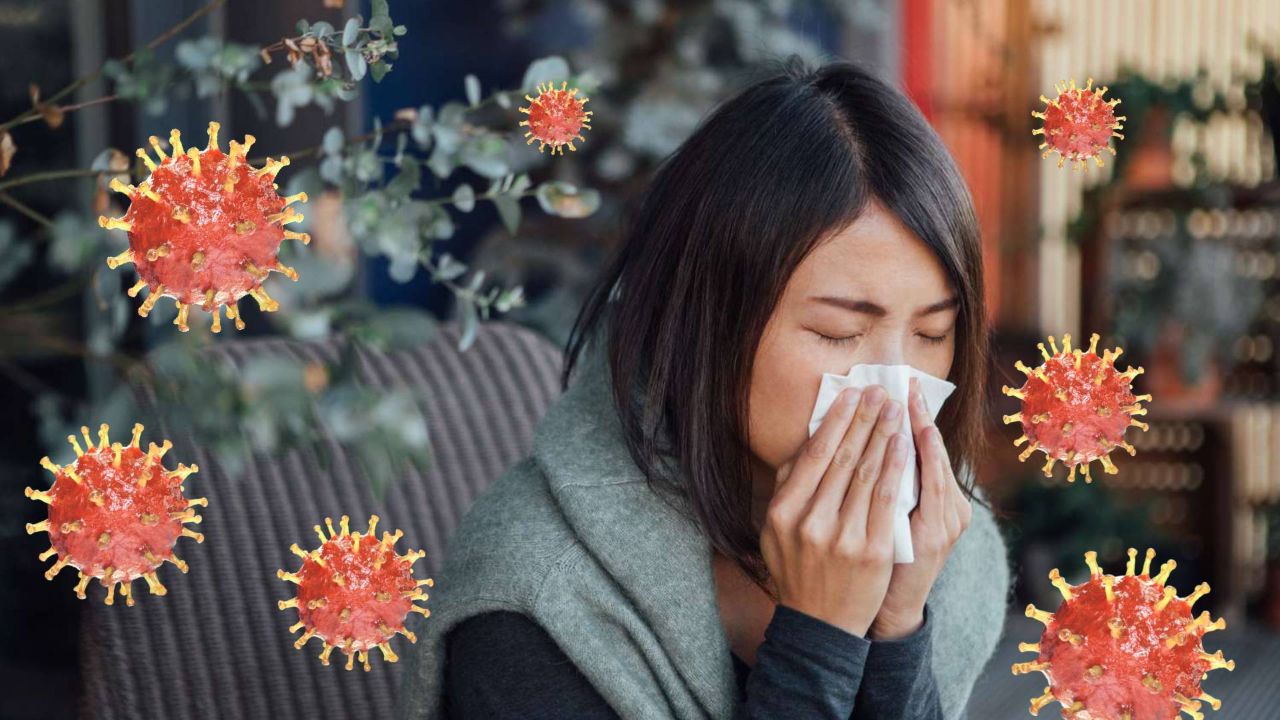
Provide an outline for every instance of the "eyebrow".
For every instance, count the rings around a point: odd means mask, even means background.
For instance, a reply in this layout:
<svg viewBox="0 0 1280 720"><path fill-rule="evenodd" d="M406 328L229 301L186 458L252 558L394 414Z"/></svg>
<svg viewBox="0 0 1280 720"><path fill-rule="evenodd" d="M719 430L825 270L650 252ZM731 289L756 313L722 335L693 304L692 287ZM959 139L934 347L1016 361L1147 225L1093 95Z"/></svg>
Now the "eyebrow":
<svg viewBox="0 0 1280 720"><path fill-rule="evenodd" d="M869 301L845 297L829 296L811 296L809 300L846 309L853 312L867 314L877 317L884 317L889 313L884 307ZM957 297L953 297L937 302L919 309L914 313L914 317L921 317L958 307L959 302Z"/></svg>

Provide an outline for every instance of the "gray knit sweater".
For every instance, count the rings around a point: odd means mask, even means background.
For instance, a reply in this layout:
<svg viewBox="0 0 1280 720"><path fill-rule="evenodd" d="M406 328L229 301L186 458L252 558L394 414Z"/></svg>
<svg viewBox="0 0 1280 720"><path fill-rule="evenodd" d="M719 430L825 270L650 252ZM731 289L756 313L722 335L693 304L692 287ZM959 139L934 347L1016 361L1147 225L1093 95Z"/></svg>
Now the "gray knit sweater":
<svg viewBox="0 0 1280 720"><path fill-rule="evenodd" d="M628 453L610 391L604 353L589 347L568 389L550 408L535 432L532 454L511 467L477 498L449 542L444 569L436 578L429 618L418 620L419 643L411 647L401 688L398 718L440 718L445 634L469 616L493 610L515 610L541 624L622 718L731 718L736 690L729 645L720 621L711 566L711 549L698 525L672 509L650 489ZM974 683L993 650L1003 623L1009 579L1005 546L989 512L976 504L971 525L956 545L928 600L933 634L933 669L947 719L960 718Z"/></svg>

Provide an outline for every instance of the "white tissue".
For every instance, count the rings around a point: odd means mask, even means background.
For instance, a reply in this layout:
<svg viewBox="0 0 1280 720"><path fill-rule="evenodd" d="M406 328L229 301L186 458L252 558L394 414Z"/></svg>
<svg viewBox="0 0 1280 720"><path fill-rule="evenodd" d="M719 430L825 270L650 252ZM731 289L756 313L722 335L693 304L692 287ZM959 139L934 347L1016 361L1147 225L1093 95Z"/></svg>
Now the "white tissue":
<svg viewBox="0 0 1280 720"><path fill-rule="evenodd" d="M916 470L916 449L910 422L910 413L907 405L910 378L916 377L929 411L934 419L943 403L955 389L955 385L906 365L874 365L864 364L853 366L847 375L823 374L808 430L810 437L814 434L839 392L848 387L860 388L879 384L887 390L889 398L903 404L903 411L900 430L908 441L908 453L897 499L893 530L895 563L912 563L914 559L908 515L918 504L919 486Z"/></svg>

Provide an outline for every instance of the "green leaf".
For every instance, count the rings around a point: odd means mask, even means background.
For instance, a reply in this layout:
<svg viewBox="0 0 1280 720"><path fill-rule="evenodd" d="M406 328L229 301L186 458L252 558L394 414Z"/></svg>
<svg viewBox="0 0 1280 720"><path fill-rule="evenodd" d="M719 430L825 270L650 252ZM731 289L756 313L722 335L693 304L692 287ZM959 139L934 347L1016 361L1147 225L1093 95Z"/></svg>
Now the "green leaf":
<svg viewBox="0 0 1280 720"><path fill-rule="evenodd" d="M341 41L343 46L350 47L354 45L357 41L360 27L360 20L356 17L350 17L345 26Z"/></svg>
<svg viewBox="0 0 1280 720"><path fill-rule="evenodd" d="M523 78L521 88L528 92L533 92L538 84L556 82L568 80L570 75L570 69L566 60L559 56L550 56L536 60L529 65Z"/></svg>
<svg viewBox="0 0 1280 720"><path fill-rule="evenodd" d="M457 295L459 306L459 315L461 323L462 331L458 346L459 351L465 351L473 344L478 332L479 319L477 309L472 299Z"/></svg>
<svg viewBox="0 0 1280 720"><path fill-rule="evenodd" d="M384 60L380 59L369 66L370 75L375 83L380 82L391 69L392 65Z"/></svg>
<svg viewBox="0 0 1280 720"><path fill-rule="evenodd" d="M470 185L463 183L457 187L452 195L452 202L458 210L464 213L468 213L474 208L475 202L475 194L473 189Z"/></svg>
<svg viewBox="0 0 1280 720"><path fill-rule="evenodd" d="M322 149L325 155L335 155L341 153L345 145L345 139L343 131L340 126L333 126L328 129L323 136L322 141Z"/></svg>
<svg viewBox="0 0 1280 720"><path fill-rule="evenodd" d="M346 63L350 71L352 80L358 81L364 78L368 68L367 62L361 52L357 50L346 50L344 53Z"/></svg>
<svg viewBox="0 0 1280 720"><path fill-rule="evenodd" d="M446 252L440 255L436 262L436 269L432 276L433 280L440 281L447 281L455 279L466 272L467 266L457 260L450 254Z"/></svg>
<svg viewBox="0 0 1280 720"><path fill-rule="evenodd" d="M437 327L436 320L429 314L420 310L406 307L402 308L380 308L361 325L352 329L354 334L377 349L385 351L401 350L417 346L429 341L434 334Z"/></svg>
<svg viewBox="0 0 1280 720"><path fill-rule="evenodd" d="M509 232L514 236L517 232L521 216L521 208L517 199L507 196L497 196L492 198L501 219Z"/></svg>
<svg viewBox="0 0 1280 720"><path fill-rule="evenodd" d="M406 198L419 189L421 184L421 164L413 158L405 157L401 165L400 172L387 184L385 189L388 195L398 198Z"/></svg>
<svg viewBox="0 0 1280 720"><path fill-rule="evenodd" d="M515 286L515 287L503 290L494 303L494 307L500 312L506 312L511 309L516 307L520 307L524 305L522 286Z"/></svg>

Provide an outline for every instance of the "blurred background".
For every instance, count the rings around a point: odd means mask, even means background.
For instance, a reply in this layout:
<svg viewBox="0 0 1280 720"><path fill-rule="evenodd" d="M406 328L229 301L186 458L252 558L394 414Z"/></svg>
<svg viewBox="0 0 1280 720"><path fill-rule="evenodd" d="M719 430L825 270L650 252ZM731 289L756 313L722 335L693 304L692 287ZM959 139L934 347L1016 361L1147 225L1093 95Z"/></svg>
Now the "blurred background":
<svg viewBox="0 0 1280 720"><path fill-rule="evenodd" d="M127 641L166 624L200 625L199 617L158 616L153 607L181 608L183 582L164 571L171 597L105 608L100 587L77 601L72 571L45 581L47 536L22 532L45 511L21 490L49 486L38 458L69 462L68 432L109 421L118 436L138 418L174 438L179 459L201 458L194 494L234 493L269 482L286 496L338 485L297 519L261 508L253 522L279 529L284 549L324 513L397 512L410 488L487 458L430 524L402 515L408 541L428 549L427 571L438 570L448 532L473 495L527 448L529 427L554 393L523 409L529 420L496 454L485 446L486 419L464 427L453 419L491 387L529 387L521 355L492 355L500 325L554 357L595 274L618 238L624 211L656 167L716 103L749 81L761 62L789 55L862 61L903 87L950 146L971 187L983 230L995 351L989 461L980 478L1001 515L1017 578L1005 637L969 704L972 719L1024 718L1042 680L1010 675L1018 641L1034 642L1042 627L1019 613L1028 601L1053 610L1059 597L1045 576L1056 566L1074 583L1087 577L1082 553L1096 549L1106 571L1120 572L1129 545L1178 560L1171 582L1184 593L1202 580L1213 586L1201 606L1229 623L1205 642L1238 662L1237 671L1210 674L1205 689L1224 700L1221 718L1273 719L1280 704L1280 396L1280 5L1272 0L478 0L463 3L398 0L0 0L0 424L0 718L129 717L138 693L111 680L138 655L174 653L177 641L140 648ZM133 150L176 127L197 146L210 119L221 121L223 141L255 134L253 164L287 153L294 162L279 175L282 195L305 190L309 248L286 242L280 252L302 279L266 281L282 309L267 315L242 302L247 330L210 335L204 312L192 312L192 332L177 333L171 300L143 320L124 291L136 278L103 262L126 247L125 233L100 229L97 215L121 216L124 198L105 189L112 177L135 183L148 174ZM999 386L1022 383L1013 363L1039 364L1036 343L1065 332L1126 351L1121 363L1145 367L1137 392L1151 394L1148 432L1129 431L1138 455L1115 457L1119 473L1072 485L1021 462L999 415L1018 411ZM1121 100L1125 137L1103 166L1075 172L1039 155L1033 112L1058 83L1090 79ZM575 151L553 157L524 142L519 109L541 81L577 86L594 115ZM177 546L192 564L191 583L220 582L238 571L200 560L253 512L221 514L215 497L206 520L206 545ZM269 607L261 634L233 644L287 646L289 618ZM248 699L237 713L173 701L163 716L256 716ZM409 371L423 343L432 343L431 367L458 368L438 382ZM297 674L331 670L289 648L278 656ZM347 701L384 702L390 686L350 689ZM220 670L183 670L193 693ZM263 572L274 573L288 552L262 549ZM255 692L233 673L222 693Z"/></svg>

